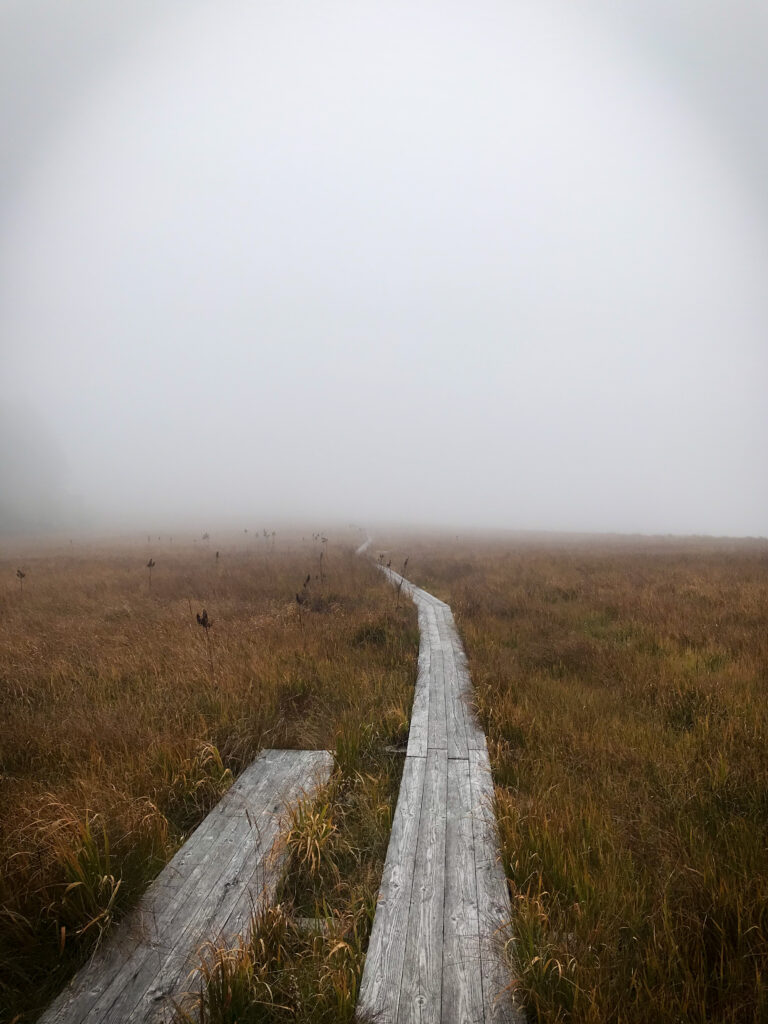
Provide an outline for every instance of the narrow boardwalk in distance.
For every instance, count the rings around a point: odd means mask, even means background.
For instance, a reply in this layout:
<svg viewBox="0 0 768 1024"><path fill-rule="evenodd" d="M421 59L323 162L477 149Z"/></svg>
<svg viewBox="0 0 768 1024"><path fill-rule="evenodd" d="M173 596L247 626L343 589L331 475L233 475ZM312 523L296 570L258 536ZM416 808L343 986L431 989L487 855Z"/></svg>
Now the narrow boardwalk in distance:
<svg viewBox="0 0 768 1024"><path fill-rule="evenodd" d="M510 976L500 952L512 918L507 886L500 860L493 807L493 787L485 737L470 708L471 682L463 649L449 606L381 565L392 582L408 593L417 605L421 637L418 675L403 775L358 1002L358 1012L379 1024L522 1024L524 1018L510 996Z"/></svg>
<svg viewBox="0 0 768 1024"><path fill-rule="evenodd" d="M286 806L329 776L333 758L328 751L267 750L243 773L152 884L135 911L116 927L96 956L76 976L40 1019L39 1024L141 1024L171 1020L174 1001L182 1005L190 987L190 973L198 962L197 952L208 939L225 946L247 931L253 907L273 897L283 857L277 842L281 819Z"/></svg>

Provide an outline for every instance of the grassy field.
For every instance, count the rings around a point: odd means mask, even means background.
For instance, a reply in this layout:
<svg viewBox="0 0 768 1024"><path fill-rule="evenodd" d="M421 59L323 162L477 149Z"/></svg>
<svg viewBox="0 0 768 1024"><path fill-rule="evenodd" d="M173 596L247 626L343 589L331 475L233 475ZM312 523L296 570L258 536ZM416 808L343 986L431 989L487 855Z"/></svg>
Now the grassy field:
<svg viewBox="0 0 768 1024"><path fill-rule="evenodd" d="M349 546L270 535L237 539L30 552L5 552L0 568L0 683L4 713L0 734L0 1019L29 1021L263 745L334 748L337 762L329 785L293 810L287 834L289 859L276 906L258 916L251 938L230 950L209 949L203 961L198 1012L203 1024L261 1021L351 1022L399 780L399 758L386 749L406 738L415 669L416 615ZM517 944L511 951L519 993L531 1019L543 1022L729 1022L768 1020L768 544L758 541L393 539L385 550L395 566L409 556L408 577L451 603L466 644L479 712L492 755L504 863L512 895ZM197 622L204 607L214 624L208 632Z"/></svg>
<svg viewBox="0 0 768 1024"><path fill-rule="evenodd" d="M495 773L497 810L518 939L514 954L518 989L533 1021L672 1023L768 1021L768 543L753 541L446 541L440 543L394 540L384 556L396 565L408 554L410 577L451 604L467 648L480 716L487 733Z"/></svg>
<svg viewBox="0 0 768 1024"><path fill-rule="evenodd" d="M114 921L123 913L261 747L329 748L337 751L337 766L327 790L297 812L289 837L291 856L278 910L257 934L280 934L295 966L292 1019L301 1019L303 995L325 991L326 1020L350 1017L387 839L400 766L384 749L407 735L418 639L413 608L396 600L369 563L353 555L353 544L325 543L320 536L274 537L270 534L182 542L177 538L135 544L22 549L6 544L0 555L0 887L0 1021L31 1021ZM336 924L318 937L301 933L294 918L320 914ZM217 978L234 959L212 956L209 969ZM205 608L213 625L208 631L196 621ZM216 1009L210 999L203 1008L209 1019ZM284 992L274 1018L283 1019ZM314 907L321 892L326 906Z"/></svg>

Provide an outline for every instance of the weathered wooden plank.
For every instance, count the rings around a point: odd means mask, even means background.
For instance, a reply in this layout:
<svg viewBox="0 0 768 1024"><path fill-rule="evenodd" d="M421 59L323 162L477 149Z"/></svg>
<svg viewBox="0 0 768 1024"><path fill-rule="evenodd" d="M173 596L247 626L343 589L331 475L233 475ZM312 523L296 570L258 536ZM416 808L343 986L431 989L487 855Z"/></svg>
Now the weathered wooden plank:
<svg viewBox="0 0 768 1024"><path fill-rule="evenodd" d="M211 870L201 886L202 896L190 912L181 932L158 968L151 985L142 986L142 995L130 1013L136 1021L157 1021L157 1010L168 1008L172 999L182 999L189 989L189 974L199 963L198 949L209 940L228 947L235 938L235 934L224 931L223 924L240 904L250 905L248 884L255 874L259 893L266 878L260 868L263 861L269 857L279 833L281 812L285 806L302 796L317 758L295 757L295 768L285 775L277 794L268 802L256 819L249 813L253 828L245 838L231 837L232 855L221 871ZM125 1019L125 1011L118 999L103 1024L116 1024ZM330 755L326 755L328 771L331 763Z"/></svg>
<svg viewBox="0 0 768 1024"><path fill-rule="evenodd" d="M148 924L147 938L135 952L114 974L110 983L94 1004L90 1014L103 1022L129 1018L144 991L154 989L156 977L175 945L187 943L187 925L200 903L202 894L213 891L219 875L234 854L236 839L244 856L249 847L247 842L249 827L246 816L238 812L238 803L228 802L213 812L213 821L207 824L213 840L205 855L198 858L186 879L173 898L167 902L155 902L154 912ZM287 772L297 770L287 759L272 766L272 772L266 772L263 788L258 792L272 802L271 786Z"/></svg>
<svg viewBox="0 0 768 1024"><path fill-rule="evenodd" d="M233 829L218 843L194 894L173 918L173 936L163 944L156 957L148 957L133 979L134 994L126 987L120 994L104 1018L104 1024L118 1024L130 1014L136 1021L151 1020L153 1007L165 1004L179 982L196 963L195 954L199 945L214 935L217 921L225 920L233 903L243 896L241 873L247 863L256 864L268 853L276 834L280 812L294 782L302 777L302 760L295 758L276 769L281 775L272 779L273 788L268 794L268 800L260 807L253 807L251 813L237 815L238 827Z"/></svg>
<svg viewBox="0 0 768 1024"><path fill-rule="evenodd" d="M500 852L493 805L494 790L487 751L470 751L469 759L473 812L473 821L479 924L481 940L480 948L485 1020L494 1024L523 1024L524 1018L515 1005L510 988L510 972L503 954L504 943L511 937L511 909L507 884L500 858Z"/></svg>
<svg viewBox="0 0 768 1024"><path fill-rule="evenodd" d="M429 681L431 658L431 649L428 632L428 611L419 605L420 645L418 663L418 671L411 714L407 751L408 756L425 756L427 751L429 704Z"/></svg>
<svg viewBox="0 0 768 1024"><path fill-rule="evenodd" d="M426 756L428 741L429 702L429 670L427 670L422 682L418 684L414 694L414 701L412 707L407 748L407 756Z"/></svg>
<svg viewBox="0 0 768 1024"><path fill-rule="evenodd" d="M454 665L457 676L457 692L462 708L465 725L465 736L468 749L475 749L486 750L486 742L485 735L477 720L473 706L473 691L468 664L462 643L452 617L450 625L452 636L452 644L454 652Z"/></svg>
<svg viewBox="0 0 768 1024"><path fill-rule="evenodd" d="M427 753L422 803L404 963L397 1017L398 1024L440 1024L442 1011L443 925L445 882L445 856L448 752L444 749L430 749Z"/></svg>
<svg viewBox="0 0 768 1024"><path fill-rule="evenodd" d="M400 589L402 595L412 597L415 589L412 584L399 573L392 569L385 566L379 566L381 570L385 574L396 589Z"/></svg>
<svg viewBox="0 0 768 1024"><path fill-rule="evenodd" d="M221 936L235 937L249 933L253 912L271 898L279 881L285 858L285 845L282 841L282 828L279 832L267 855L258 862L250 878L245 882L250 899L239 901L228 917L221 930ZM299 792L284 799L285 804L293 804L309 787L322 784L328 777L333 767L333 755L326 751L306 751L305 754L317 755L310 767L307 780L302 781ZM279 818L281 826L283 819ZM214 939L220 939L217 934Z"/></svg>
<svg viewBox="0 0 768 1024"><path fill-rule="evenodd" d="M440 635L438 621L438 616L441 610L428 603L426 606L428 613L428 633L431 646L433 650L440 646Z"/></svg>
<svg viewBox="0 0 768 1024"><path fill-rule="evenodd" d="M260 792L265 792L266 788L274 785L275 773L290 761L295 753L287 750L266 750L245 769L220 801L186 841L177 854L156 879L151 891L154 899L159 899L170 908L173 904L172 896L189 878L188 864L203 862L204 858L203 850L207 849L221 837L222 819L231 816L233 806L248 801L258 801Z"/></svg>
<svg viewBox="0 0 768 1024"><path fill-rule="evenodd" d="M447 604L429 592L410 583L414 600L421 601L429 605L434 608L450 608Z"/></svg>
<svg viewBox="0 0 768 1024"><path fill-rule="evenodd" d="M468 752L466 714L466 709L459 691L459 680L453 647L450 642L441 641L443 656L446 702L446 722L448 755L452 758L466 758Z"/></svg>
<svg viewBox="0 0 768 1024"><path fill-rule="evenodd" d="M236 945L241 935L246 941L251 933L251 926L255 915L272 901L283 870L286 854L285 845L278 834L275 845L263 862L258 865L252 876L245 884L245 888L248 893L248 900L239 900L233 908L223 927L210 940L219 947Z"/></svg>
<svg viewBox="0 0 768 1024"><path fill-rule="evenodd" d="M433 595L411 583L395 570L390 567L377 563L377 567L387 576L391 583L397 587L402 582L402 594L410 596L415 601L436 608L449 608L449 605L437 598Z"/></svg>
<svg viewBox="0 0 768 1024"><path fill-rule="evenodd" d="M440 637L438 619L440 611L430 606L427 611L426 620L431 653L430 659L429 698L430 704L428 746L434 748L447 749L447 713L445 675L445 659Z"/></svg>
<svg viewBox="0 0 768 1024"><path fill-rule="evenodd" d="M449 606L414 586L409 594L418 605L422 644L426 638L429 647L427 756L423 797L419 814L417 855L415 859L404 964L400 945L379 942L370 948L365 972L375 970L380 983L374 997L359 1006L383 1023L480 1022L484 1024L522 1024L523 1018L512 999L509 969L502 950L509 935L511 912L506 881L500 859L493 807L493 787L485 737L473 711L471 682L465 653ZM384 873L397 869L389 860L398 854L391 844ZM421 732L408 750L424 750ZM388 577L396 583L403 578L389 570ZM445 764L445 790L438 768ZM388 971L388 957L396 959L395 969ZM445 860L440 864L439 848L442 841ZM422 704L415 721L423 722ZM420 670L428 658L420 653ZM444 902L439 909L441 887Z"/></svg>
<svg viewBox="0 0 768 1024"><path fill-rule="evenodd" d="M450 627L453 621L451 610L446 605L440 607L436 607L436 618L438 629L438 633L440 640L452 640L452 634Z"/></svg>
<svg viewBox="0 0 768 1024"><path fill-rule="evenodd" d="M202 942L208 941L227 947L248 927L254 903L273 898L285 849L278 843L283 809L300 798L311 786L327 777L332 766L332 756L326 751L295 751L296 771L286 775L282 784L259 816L249 815L253 831L249 837L253 847L247 857L241 858L236 854L211 888L211 894L220 893L219 899L210 899L208 910L203 904L197 909L186 930L188 936L197 935L196 941L183 943L191 950L187 957L183 956L182 944L176 944L160 970L153 986L155 995L178 998L186 986L178 984L198 962L197 951ZM140 1019L142 1008L150 1005L145 998L139 1005Z"/></svg>
<svg viewBox="0 0 768 1024"><path fill-rule="evenodd" d="M397 1018L412 892L427 759L420 757L406 757L380 888L379 899L371 933L358 1001L358 1009L381 1024L394 1024Z"/></svg>
<svg viewBox="0 0 768 1024"><path fill-rule="evenodd" d="M486 749L485 735L478 723L472 707L473 691L466 656L450 608L446 605L441 614L440 631L441 642L450 644L452 652L451 678L446 680L457 697L458 705L454 713L457 722L460 714L463 721L463 731L461 738L468 749ZM462 749L456 756L466 756Z"/></svg>
<svg viewBox="0 0 768 1024"><path fill-rule="evenodd" d="M466 660L461 642L450 608L444 606L435 610L438 642L444 653L446 668L446 684L452 699L456 698L458 703L454 713L457 723L460 715L463 720L461 727L461 739L462 745L466 744L467 732L467 704L465 698L471 695L471 683L466 665ZM466 756L466 752L462 750L457 756ZM449 717L452 712L448 709Z"/></svg>
<svg viewBox="0 0 768 1024"><path fill-rule="evenodd" d="M286 796L296 796L303 784L311 784L318 767L328 773L333 758L326 752L268 751L246 770L158 878L134 912L106 941L104 949L76 977L40 1020L44 1024L103 1024L133 1021L158 1021L164 1014L168 997L184 990L187 960L202 942L218 929L221 915L230 915L234 904L250 901L246 881L254 875L254 866L268 855L278 827L277 821Z"/></svg>
<svg viewBox="0 0 768 1024"><path fill-rule="evenodd" d="M178 910L195 889L218 839L236 826L235 818L227 815L232 788L188 840L191 850L185 845L156 879L135 910L112 934L86 970L79 972L40 1020L45 1024L62 1021L79 1022L89 1014L96 1020L95 1004L106 999L109 992L114 991L115 977L128 965L133 965L147 956L147 944L157 948L164 940L165 932ZM265 787L270 782L270 770L265 770L263 781ZM272 760L265 766L271 770Z"/></svg>
<svg viewBox="0 0 768 1024"><path fill-rule="evenodd" d="M432 646L429 682L429 706L428 749L447 749L446 693L445 688L444 659L443 653L439 646Z"/></svg>
<svg viewBox="0 0 768 1024"><path fill-rule="evenodd" d="M171 936L167 932L137 967L127 967L114 981L119 993L103 1011L102 1024L118 1024L125 1020L148 1021L154 1019L153 1009L161 1011L195 962L196 949L216 931L216 919L225 920L236 900L244 895L242 886L238 884L243 866L250 861L255 864L268 853L277 831L279 814L286 796L294 782L302 777L303 766L299 757L275 767L280 776L273 779L274 788L267 791L267 801L247 815L239 808L231 813L237 823L216 844L194 891L173 917Z"/></svg>
<svg viewBox="0 0 768 1024"><path fill-rule="evenodd" d="M483 1020L483 998L481 974L480 946L469 762L464 759L448 759L445 869L445 898L443 935L442 1024L462 1024Z"/></svg>

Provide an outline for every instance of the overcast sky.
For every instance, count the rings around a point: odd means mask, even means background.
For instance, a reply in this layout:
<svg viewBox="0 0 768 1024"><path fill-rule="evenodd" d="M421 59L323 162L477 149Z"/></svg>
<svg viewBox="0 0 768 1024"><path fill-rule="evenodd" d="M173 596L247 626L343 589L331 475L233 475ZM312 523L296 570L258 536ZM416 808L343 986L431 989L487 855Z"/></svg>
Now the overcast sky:
<svg viewBox="0 0 768 1024"><path fill-rule="evenodd" d="M0 521L13 526L73 521L153 529L179 521L260 523L266 517L560 529L767 535L768 529L768 5L762 0L726 4L692 0L317 3L173 0L107 4L101 0L0 0Z"/></svg>

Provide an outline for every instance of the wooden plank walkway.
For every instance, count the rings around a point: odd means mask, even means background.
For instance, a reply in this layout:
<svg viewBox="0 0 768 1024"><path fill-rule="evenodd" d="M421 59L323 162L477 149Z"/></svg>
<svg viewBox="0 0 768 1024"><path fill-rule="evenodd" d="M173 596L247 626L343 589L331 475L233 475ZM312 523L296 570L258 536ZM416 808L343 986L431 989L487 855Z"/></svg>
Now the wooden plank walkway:
<svg viewBox="0 0 768 1024"><path fill-rule="evenodd" d="M280 820L286 806L329 776L333 757L328 751L267 750L243 773L152 884L135 911L119 925L96 954L40 1018L40 1024L120 1024L170 1021L173 1013L173 1001L183 1005L200 947L209 940L225 946L246 930L254 907L273 897L283 857L279 842Z"/></svg>
<svg viewBox="0 0 768 1024"><path fill-rule="evenodd" d="M419 667L403 775L358 1002L359 1016L384 1024L522 1024L524 1016L515 1005L509 987L511 979L500 950L509 936L511 910L507 886L500 860L493 806L493 787L485 737L470 707L471 682L463 649L449 606L382 565L378 567L413 599L418 607L420 635Z"/></svg>

